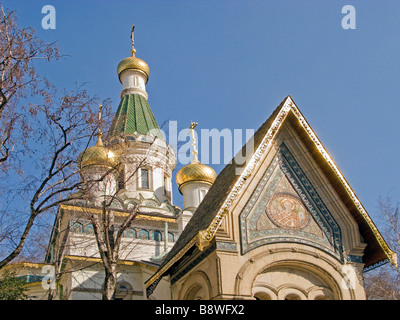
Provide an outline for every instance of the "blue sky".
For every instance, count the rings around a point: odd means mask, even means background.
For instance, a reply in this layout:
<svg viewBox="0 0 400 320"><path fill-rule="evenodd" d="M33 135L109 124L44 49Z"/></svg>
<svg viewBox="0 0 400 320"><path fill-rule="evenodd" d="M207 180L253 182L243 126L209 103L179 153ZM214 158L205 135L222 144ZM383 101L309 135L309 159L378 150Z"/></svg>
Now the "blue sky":
<svg viewBox="0 0 400 320"><path fill-rule="evenodd" d="M399 131L400 108L398 100L400 84L400 41L400 1L241 1L150 1L54 1L7 1L1 1L4 7L17 10L19 26L32 26L46 42L57 41L62 53L67 56L60 62L40 66L41 72L60 88L71 88L76 83L87 83L88 91L102 99L110 98L115 112L118 105L121 88L116 71L118 63L130 54L130 31L132 24L136 24L135 37L136 54L150 65L150 77L147 86L150 105L159 124L169 120L178 120L178 130L187 127L191 120L198 122L198 129L257 129L287 95L291 96L342 172L371 216L375 218L377 197L391 193L395 202L400 201L400 174L398 165L400 156ZM56 30L45 30L41 28L42 8L47 3L56 8ZM352 4L356 10L356 30L342 29L342 6ZM183 206L181 197L175 187L173 201L179 206ZM213 166L218 173L223 168L222 164Z"/></svg>

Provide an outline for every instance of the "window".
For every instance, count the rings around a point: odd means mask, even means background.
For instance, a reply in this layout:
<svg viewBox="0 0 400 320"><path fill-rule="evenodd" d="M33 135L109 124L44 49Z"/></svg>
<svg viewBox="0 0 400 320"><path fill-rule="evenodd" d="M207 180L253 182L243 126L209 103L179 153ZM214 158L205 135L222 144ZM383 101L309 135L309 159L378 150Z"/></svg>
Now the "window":
<svg viewBox="0 0 400 320"><path fill-rule="evenodd" d="M116 287L114 300L128 300L132 299L132 289L131 285L125 282L121 283L117 283Z"/></svg>
<svg viewBox="0 0 400 320"><path fill-rule="evenodd" d="M83 233L84 228L82 224L78 222L75 222L72 226L72 232L77 233Z"/></svg>
<svg viewBox="0 0 400 320"><path fill-rule="evenodd" d="M86 224L85 230L86 234L94 234L94 229L92 224L88 224L87 226Z"/></svg>
<svg viewBox="0 0 400 320"><path fill-rule="evenodd" d="M127 229L125 232L125 236L128 238L134 238L138 237L136 235L136 231L133 229Z"/></svg>
<svg viewBox="0 0 400 320"><path fill-rule="evenodd" d="M143 240L149 240L149 232L147 230L143 229L139 231L139 238Z"/></svg>
<svg viewBox="0 0 400 320"><path fill-rule="evenodd" d="M140 188L145 189L150 189L149 176L149 169L141 169L140 172Z"/></svg>

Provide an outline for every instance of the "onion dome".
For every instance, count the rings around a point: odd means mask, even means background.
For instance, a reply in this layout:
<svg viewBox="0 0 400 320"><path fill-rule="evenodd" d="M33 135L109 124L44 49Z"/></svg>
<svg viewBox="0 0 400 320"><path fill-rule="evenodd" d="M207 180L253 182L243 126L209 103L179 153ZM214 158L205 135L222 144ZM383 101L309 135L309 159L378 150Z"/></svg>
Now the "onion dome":
<svg viewBox="0 0 400 320"><path fill-rule="evenodd" d="M99 136L97 143L93 146L84 151L80 154L78 158L78 163L81 170L89 166L105 167L110 169L115 168L118 164L118 160L116 156L112 151L105 147L100 137Z"/></svg>
<svg viewBox="0 0 400 320"><path fill-rule="evenodd" d="M138 71L145 75L145 82L147 83L149 77L150 71L149 67L147 63L141 59L137 58L135 55L136 51L134 48L134 26L133 25L131 34L132 44L132 48L131 50L132 56L124 59L118 64L117 70L118 76L121 80L120 76L122 72L129 69Z"/></svg>
<svg viewBox="0 0 400 320"><path fill-rule="evenodd" d="M202 182L211 185L213 184L217 176L215 170L210 167L199 162L193 162L185 166L179 170L176 176L176 180L179 190L183 184L190 182Z"/></svg>
<svg viewBox="0 0 400 320"><path fill-rule="evenodd" d="M130 69L138 71L142 73L146 76L146 83L147 83L150 72L150 71L149 67L147 63L141 59L137 58L134 54L130 57L128 57L122 60L118 65L117 69L118 77L120 78L121 73L126 70Z"/></svg>
<svg viewBox="0 0 400 320"><path fill-rule="evenodd" d="M199 162L197 155L198 153L196 146L196 141L194 133L194 129L198 124L195 122L191 122L190 128L189 128L192 135L193 154L193 158L190 164L185 166L179 170L176 176L176 181L180 191L182 185L189 182L202 182L211 185L213 184L217 176L215 171L210 167Z"/></svg>

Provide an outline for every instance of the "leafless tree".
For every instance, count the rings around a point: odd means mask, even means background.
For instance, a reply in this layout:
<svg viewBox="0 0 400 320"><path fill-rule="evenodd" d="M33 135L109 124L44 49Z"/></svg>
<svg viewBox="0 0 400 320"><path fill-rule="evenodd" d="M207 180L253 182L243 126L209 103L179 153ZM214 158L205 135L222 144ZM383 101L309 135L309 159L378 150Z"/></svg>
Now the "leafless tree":
<svg viewBox="0 0 400 320"><path fill-rule="evenodd" d="M30 215L24 222L20 220L15 228L15 232L3 235L3 239L8 239L8 245L13 247L7 256L0 261L0 269L19 255L33 226L35 219L40 215L56 209L61 203L65 202L82 187L77 160L79 153L94 138L94 128L97 105L94 100L87 95L86 91L81 89L76 92L66 93L57 101L49 100L43 105L30 106L35 115L32 125L35 131L29 140L30 145L30 151L27 156L28 165L17 174L7 173L7 177L2 181L3 189L8 190L7 194L14 193L26 201L23 205ZM19 184L18 189L13 189L6 186L9 179L17 179ZM23 206L20 210L24 211Z"/></svg>
<svg viewBox="0 0 400 320"><path fill-rule="evenodd" d="M59 92L48 80L37 72L37 63L43 61L48 62L59 59L61 55L56 43L46 43L35 35L33 28L18 28L15 11L6 11L0 4L0 176L0 269L20 255L39 217L43 217L47 214L54 215L56 208L82 187L77 160L79 153L87 148L96 136L98 123L97 118L98 99L89 95L83 86L77 85L75 89ZM105 102L105 114L109 115L109 100ZM102 121L107 121L106 115Z"/></svg>
<svg viewBox="0 0 400 320"><path fill-rule="evenodd" d="M45 78L37 74L36 61L53 61L62 57L55 43L46 44L40 39L36 37L33 29L18 28L15 12L8 12L0 4L0 172L0 269L18 257L22 252L39 219L49 215L53 218L61 204L76 200L91 200L86 197L92 186L106 178L111 171L118 171L117 166L93 181L82 180L78 155L92 144L96 138L99 126L107 129L110 119L110 101L103 101L103 118L98 122L98 99L90 96L82 86L61 93ZM122 235L132 224L137 214L137 206L125 212L124 219L116 218L111 204L117 193L107 197L97 207L97 213L88 212L88 218L93 225L94 237L105 273L103 299L112 299L115 294L117 275L117 265L120 258ZM64 253L63 243L68 241L68 231L61 242L54 261L57 278L63 273L61 269ZM48 298L53 299L57 290L50 290Z"/></svg>
<svg viewBox="0 0 400 320"><path fill-rule="evenodd" d="M365 286L368 300L400 300L400 270L395 268L392 264L387 264L369 272L365 273ZM400 209L399 204L394 204L391 196L387 196L378 198L378 207L383 227L382 230L384 237L388 244L397 254L398 263L399 263L400 247Z"/></svg>
<svg viewBox="0 0 400 320"><path fill-rule="evenodd" d="M93 224L96 239L100 255L104 266L105 274L105 279L103 287L102 298L104 300L112 300L115 296L117 277L117 266L120 259L119 255L122 236L125 231L130 227L137 214L137 207L134 207L132 210L118 227L117 232L116 229L114 211L109 209L104 203L102 208L102 212L100 217L96 214L91 215L90 219Z"/></svg>
<svg viewBox="0 0 400 320"><path fill-rule="evenodd" d="M45 97L50 94L51 84L46 78L40 76L36 69L35 61L40 60L50 61L59 59L61 56L58 48L55 43L46 43L39 38L35 36L35 31L31 28L18 28L16 14L14 11L7 11L0 5L0 124L0 168L3 172L7 167L5 163L9 158L17 143L26 145L26 139L30 132L26 116L27 110L21 102L24 98L35 96ZM15 137L13 134L17 128L20 133Z"/></svg>

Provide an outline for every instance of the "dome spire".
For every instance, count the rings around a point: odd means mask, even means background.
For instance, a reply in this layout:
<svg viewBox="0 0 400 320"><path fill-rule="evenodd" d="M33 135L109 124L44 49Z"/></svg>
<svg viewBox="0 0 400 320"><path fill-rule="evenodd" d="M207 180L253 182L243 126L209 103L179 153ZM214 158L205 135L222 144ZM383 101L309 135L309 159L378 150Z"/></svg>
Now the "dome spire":
<svg viewBox="0 0 400 320"><path fill-rule="evenodd" d="M135 25L133 25L131 31L132 48L131 50L132 56L135 56L136 50L134 48L134 31Z"/></svg>
<svg viewBox="0 0 400 320"><path fill-rule="evenodd" d="M103 133L101 127L101 111L103 107L104 106L100 104L99 106L98 119L98 126L97 143L95 144L99 145L103 145L102 139Z"/></svg>
<svg viewBox="0 0 400 320"><path fill-rule="evenodd" d="M191 120L191 124L189 128L192 136L192 143L193 151L192 149L193 158L191 164L199 163L198 156L197 157L198 153L196 146L196 142L194 129L197 125L199 123L193 122Z"/></svg>

